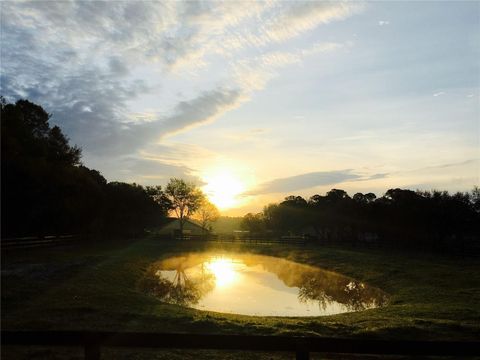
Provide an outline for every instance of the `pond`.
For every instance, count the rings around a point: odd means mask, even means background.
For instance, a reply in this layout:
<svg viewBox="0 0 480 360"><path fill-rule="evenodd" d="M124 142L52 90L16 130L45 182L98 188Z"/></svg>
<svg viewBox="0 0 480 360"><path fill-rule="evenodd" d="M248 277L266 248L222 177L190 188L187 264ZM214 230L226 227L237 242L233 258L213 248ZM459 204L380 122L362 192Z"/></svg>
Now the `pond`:
<svg viewBox="0 0 480 360"><path fill-rule="evenodd" d="M379 289L343 275L308 265L297 263L286 259L245 253L225 253L206 252L202 253L188 253L158 261L152 264L138 284L139 288L165 302L198 309L218 312L260 316L318 316L365 310L385 305L389 297Z"/></svg>

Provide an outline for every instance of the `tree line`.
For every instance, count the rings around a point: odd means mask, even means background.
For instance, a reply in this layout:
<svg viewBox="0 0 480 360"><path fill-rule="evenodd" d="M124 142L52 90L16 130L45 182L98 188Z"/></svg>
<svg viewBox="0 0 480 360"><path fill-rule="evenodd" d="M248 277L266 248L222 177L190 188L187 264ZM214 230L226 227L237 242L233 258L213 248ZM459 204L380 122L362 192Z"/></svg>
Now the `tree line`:
<svg viewBox="0 0 480 360"><path fill-rule="evenodd" d="M242 228L256 234L279 236L288 234L306 236L321 242L343 243L356 245L371 243L397 247L441 251L457 249L467 246L478 246L480 234L480 189L476 187L470 192L458 192L450 195L447 191L415 191L396 188L388 190L383 196L378 198L372 193L357 193L351 197L343 190L333 189L324 195L314 195L308 199L298 196L288 196L280 203L267 205L261 213L245 215L241 224Z"/></svg>
<svg viewBox="0 0 480 360"><path fill-rule="evenodd" d="M158 186L145 186L114 181L109 183L98 171L84 166L81 161L81 148L70 145L68 139L58 126L51 126L49 122L51 116L42 107L27 100L19 100L14 103L9 103L1 97L1 188L2 198L1 205L2 237L40 236L66 234L88 234L129 237L141 235L146 227L161 226L166 220L170 211L175 211L182 216L182 223L195 212L207 206L208 202L203 193L192 184L180 179L171 179L165 190ZM211 210L199 218L207 229L212 218Z"/></svg>
<svg viewBox="0 0 480 360"><path fill-rule="evenodd" d="M71 145L59 127L49 125L50 115L40 106L26 100L9 103L0 97L1 123L1 237L37 236L63 234L94 234L112 236L140 236L145 228L163 225L170 213L175 213L180 220L180 231L188 218L195 216L206 231L219 216L218 211L195 185L180 179L171 179L165 188L107 181L99 171L84 166L81 161L81 148ZM297 196L290 196L280 203L267 205L261 213L244 215L240 226L254 235L306 235L319 241L356 244L374 242L392 246L434 249L448 249L478 242L480 231L480 189L476 186L472 191L450 194L445 191L415 191L400 189L390 189L379 199L373 193L349 195L343 190L333 189L324 195L315 195L307 199Z"/></svg>

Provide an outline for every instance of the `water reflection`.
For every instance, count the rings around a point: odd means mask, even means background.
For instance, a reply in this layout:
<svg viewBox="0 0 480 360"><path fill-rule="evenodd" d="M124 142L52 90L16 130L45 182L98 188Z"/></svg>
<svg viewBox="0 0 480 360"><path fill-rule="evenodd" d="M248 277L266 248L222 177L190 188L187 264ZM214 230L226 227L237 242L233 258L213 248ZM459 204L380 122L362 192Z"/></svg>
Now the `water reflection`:
<svg viewBox="0 0 480 360"><path fill-rule="evenodd" d="M384 305L387 301L387 295L379 289L340 274L279 258L249 254L191 253L158 261L152 264L138 284L142 290L155 296L162 301L204 310L250 315L275 316L312 316L336 314L344 312L359 311Z"/></svg>

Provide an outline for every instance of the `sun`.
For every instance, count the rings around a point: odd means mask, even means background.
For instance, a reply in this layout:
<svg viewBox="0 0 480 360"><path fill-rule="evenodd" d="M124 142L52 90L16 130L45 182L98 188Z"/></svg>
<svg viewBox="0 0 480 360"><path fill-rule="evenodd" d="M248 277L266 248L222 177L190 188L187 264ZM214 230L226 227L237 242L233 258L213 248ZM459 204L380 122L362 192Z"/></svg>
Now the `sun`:
<svg viewBox="0 0 480 360"><path fill-rule="evenodd" d="M226 209L234 207L239 204L240 200L238 197L243 191L244 193L246 187L244 183L229 170L224 169L205 176L204 180L207 184L202 188L207 195L210 201L220 209Z"/></svg>

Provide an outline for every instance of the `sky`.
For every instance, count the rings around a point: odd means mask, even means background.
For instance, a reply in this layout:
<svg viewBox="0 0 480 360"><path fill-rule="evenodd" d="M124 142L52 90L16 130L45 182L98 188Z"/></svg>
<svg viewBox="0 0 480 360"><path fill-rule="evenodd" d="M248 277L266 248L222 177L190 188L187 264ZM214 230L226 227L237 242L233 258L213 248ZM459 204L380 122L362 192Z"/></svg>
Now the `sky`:
<svg viewBox="0 0 480 360"><path fill-rule="evenodd" d="M351 193L373 192L380 196L390 188L467 191L480 184L480 1L371 2L275 1L259 2L234 1L198 2L4 1L0 2L0 93L12 102L23 97L44 107L52 115L51 124L59 125L72 142L82 148L84 165L99 170L109 181L135 182L144 185L165 185L172 176L198 183L226 216L261 211L263 206L292 194L307 197L337 188Z"/></svg>

